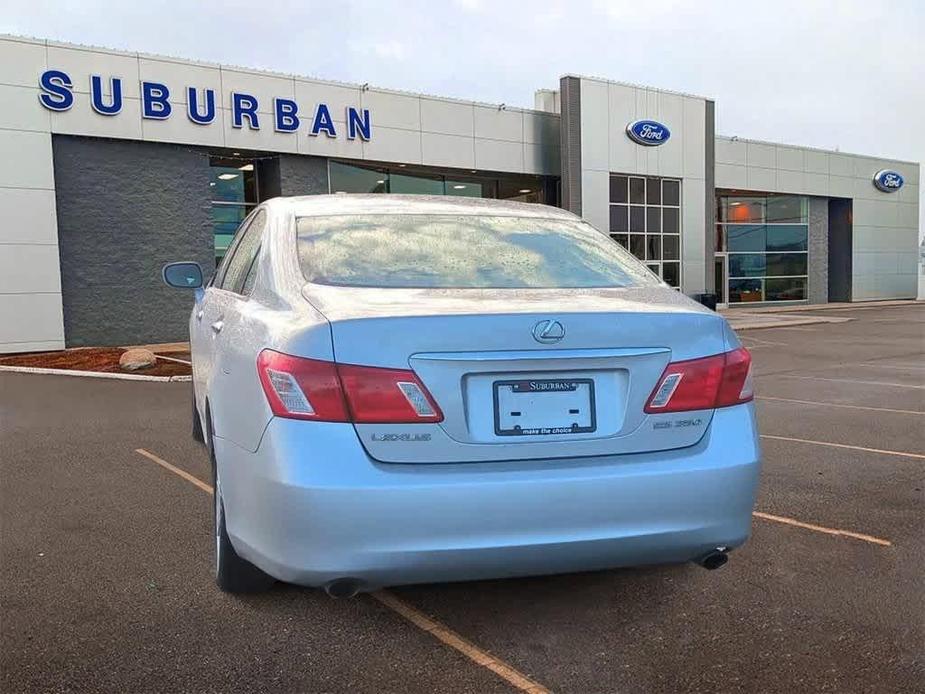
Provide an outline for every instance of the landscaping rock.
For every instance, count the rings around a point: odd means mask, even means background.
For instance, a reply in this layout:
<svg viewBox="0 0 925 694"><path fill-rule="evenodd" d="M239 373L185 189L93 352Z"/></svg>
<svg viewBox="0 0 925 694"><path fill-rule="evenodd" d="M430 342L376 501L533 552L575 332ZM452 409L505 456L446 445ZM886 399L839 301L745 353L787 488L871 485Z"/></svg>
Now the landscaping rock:
<svg viewBox="0 0 925 694"><path fill-rule="evenodd" d="M150 367L154 365L156 361L156 357L154 353L145 349L131 349L124 352L120 357L119 362L120 368L129 371L133 371Z"/></svg>

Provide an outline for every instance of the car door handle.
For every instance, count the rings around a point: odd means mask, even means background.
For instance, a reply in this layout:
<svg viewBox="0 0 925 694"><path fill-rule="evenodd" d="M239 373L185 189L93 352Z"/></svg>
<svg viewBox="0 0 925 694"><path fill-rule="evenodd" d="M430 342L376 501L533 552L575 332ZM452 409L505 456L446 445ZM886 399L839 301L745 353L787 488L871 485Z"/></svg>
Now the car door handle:
<svg viewBox="0 0 925 694"><path fill-rule="evenodd" d="M222 319L211 324L212 331L216 334L220 333L224 326Z"/></svg>

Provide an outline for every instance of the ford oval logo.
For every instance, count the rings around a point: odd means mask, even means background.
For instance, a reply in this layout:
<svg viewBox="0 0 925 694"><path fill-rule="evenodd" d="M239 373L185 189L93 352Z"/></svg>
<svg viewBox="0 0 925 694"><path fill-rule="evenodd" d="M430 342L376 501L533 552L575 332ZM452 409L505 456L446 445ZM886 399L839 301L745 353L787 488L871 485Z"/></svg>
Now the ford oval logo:
<svg viewBox="0 0 925 694"><path fill-rule="evenodd" d="M655 146L663 144L670 138L671 134L669 129L664 125L652 120L638 120L627 124L626 131L628 137L639 144L647 146Z"/></svg>
<svg viewBox="0 0 925 694"><path fill-rule="evenodd" d="M545 344L551 344L560 341L565 335L565 330L563 325L557 320L542 320L535 324L532 332L534 339L538 342Z"/></svg>
<svg viewBox="0 0 925 694"><path fill-rule="evenodd" d="M898 172L891 170L881 170L874 175L873 180L875 187L884 192L897 192L904 184L904 177Z"/></svg>

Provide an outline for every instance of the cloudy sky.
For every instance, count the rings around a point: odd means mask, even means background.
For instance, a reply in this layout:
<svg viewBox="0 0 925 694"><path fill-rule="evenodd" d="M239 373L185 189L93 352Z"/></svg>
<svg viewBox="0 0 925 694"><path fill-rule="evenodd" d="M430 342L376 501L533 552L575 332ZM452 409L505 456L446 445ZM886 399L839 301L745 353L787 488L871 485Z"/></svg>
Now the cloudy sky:
<svg viewBox="0 0 925 694"><path fill-rule="evenodd" d="M0 0L0 32L184 57L482 101L532 107L535 88L556 88L563 73L580 73L699 94L716 99L717 133L925 162L925 3L921 0L790 0L722 2L703 0L594 1L516 0L370 0L206 2L163 0L156 2L103 2L99 0Z"/></svg>

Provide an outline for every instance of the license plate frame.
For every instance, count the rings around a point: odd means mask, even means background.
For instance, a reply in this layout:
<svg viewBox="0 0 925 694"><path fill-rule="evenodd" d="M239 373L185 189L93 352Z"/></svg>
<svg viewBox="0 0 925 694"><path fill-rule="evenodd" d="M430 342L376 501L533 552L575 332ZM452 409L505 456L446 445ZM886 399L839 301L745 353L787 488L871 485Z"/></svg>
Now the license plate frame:
<svg viewBox="0 0 925 694"><path fill-rule="evenodd" d="M594 381L590 378L556 378L522 379L506 379L494 381L492 385L494 430L495 435L508 437L572 435L595 432L597 428ZM580 386L587 386L587 405L589 409L590 421L588 426L515 428L507 429L501 427L501 416L499 392L502 387L511 387L512 392L529 394L535 396L566 392L577 392ZM568 389L560 386L574 386Z"/></svg>

